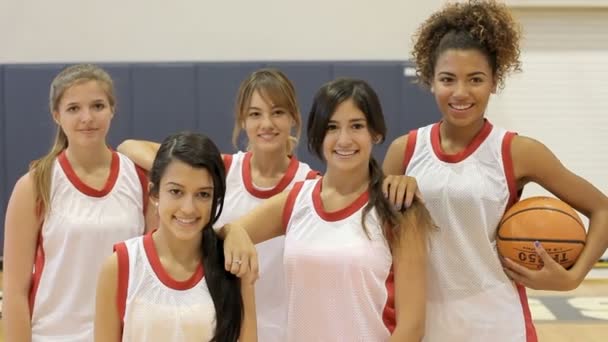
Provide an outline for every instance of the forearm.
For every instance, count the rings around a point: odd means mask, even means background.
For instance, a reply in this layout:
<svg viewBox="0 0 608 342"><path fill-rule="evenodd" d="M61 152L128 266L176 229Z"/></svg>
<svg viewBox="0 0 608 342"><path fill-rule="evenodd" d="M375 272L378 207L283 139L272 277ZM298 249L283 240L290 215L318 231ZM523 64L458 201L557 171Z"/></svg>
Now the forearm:
<svg viewBox="0 0 608 342"><path fill-rule="evenodd" d="M591 216L590 221L586 244L584 249L572 270L576 273L579 283L583 280L586 275L590 271L605 252L608 245L608 207L607 209L599 212Z"/></svg>
<svg viewBox="0 0 608 342"><path fill-rule="evenodd" d="M424 334L424 322L418 322L420 323L405 324L401 324L397 326L390 337L389 342L418 342L422 341Z"/></svg>
<svg viewBox="0 0 608 342"><path fill-rule="evenodd" d="M242 282L241 288L241 292L243 300L244 313L239 342L257 342L257 323L256 316L255 299L255 295L254 286L246 282Z"/></svg>
<svg viewBox="0 0 608 342"><path fill-rule="evenodd" d="M218 237L223 240L225 240L232 230L244 233L247 235L253 244L257 244L271 239L277 237L281 235L280 229L272 229L267 226L260 226L263 228L259 230L259 226L254 223L245 221L247 220L242 218L234 222L225 225L217 231Z"/></svg>
<svg viewBox="0 0 608 342"><path fill-rule="evenodd" d="M32 342L31 320L28 299L26 295L16 296L9 293L8 297L6 293L4 294L3 313L2 318L4 334L4 339L8 341Z"/></svg>
<svg viewBox="0 0 608 342"><path fill-rule="evenodd" d="M117 151L125 155L130 159L136 164L147 171L151 170L156 154L156 150L152 148L145 143L141 141L135 140L126 140L117 147Z"/></svg>

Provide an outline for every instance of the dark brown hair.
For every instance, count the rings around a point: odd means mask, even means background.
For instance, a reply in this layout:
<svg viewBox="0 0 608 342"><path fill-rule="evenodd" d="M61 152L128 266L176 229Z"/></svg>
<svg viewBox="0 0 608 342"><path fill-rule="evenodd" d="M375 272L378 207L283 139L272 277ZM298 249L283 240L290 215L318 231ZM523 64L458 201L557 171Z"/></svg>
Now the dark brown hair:
<svg viewBox="0 0 608 342"><path fill-rule="evenodd" d="M433 80L435 65L439 56L445 51L452 49L462 50L475 49L483 53L487 58L498 86L502 88L504 84L504 78L510 71L521 71L519 42L521 34L520 28L505 5L492 0L471 0L465 3L451 3L429 17L418 29L414 36L414 45L412 54L415 62L419 81L429 87Z"/></svg>

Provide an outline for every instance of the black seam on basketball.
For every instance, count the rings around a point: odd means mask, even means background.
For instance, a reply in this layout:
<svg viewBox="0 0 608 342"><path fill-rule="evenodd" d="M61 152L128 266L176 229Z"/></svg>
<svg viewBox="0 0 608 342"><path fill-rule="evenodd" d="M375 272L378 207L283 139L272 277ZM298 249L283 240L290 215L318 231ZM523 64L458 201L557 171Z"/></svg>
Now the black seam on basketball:
<svg viewBox="0 0 608 342"><path fill-rule="evenodd" d="M579 226L585 230L585 227L572 215L560 209L541 207L531 207L533 208L529 208L523 209L503 219L499 224L499 226L502 226L506 221L519 214L525 212L535 210L545 210L556 211L566 215L574 220Z"/></svg>
<svg viewBox="0 0 608 342"><path fill-rule="evenodd" d="M571 252L575 249L572 248L568 248L570 249L565 249L558 251L547 251L548 254L557 253L564 253ZM511 248L514 250L518 252L530 253L532 251L528 249L516 248Z"/></svg>
<svg viewBox="0 0 608 342"><path fill-rule="evenodd" d="M538 241L542 243L543 242L560 243L573 243L585 245L585 241L577 240L564 240L554 239L522 238L507 238L503 237L498 234L498 238L501 240L506 241L520 241L533 242Z"/></svg>

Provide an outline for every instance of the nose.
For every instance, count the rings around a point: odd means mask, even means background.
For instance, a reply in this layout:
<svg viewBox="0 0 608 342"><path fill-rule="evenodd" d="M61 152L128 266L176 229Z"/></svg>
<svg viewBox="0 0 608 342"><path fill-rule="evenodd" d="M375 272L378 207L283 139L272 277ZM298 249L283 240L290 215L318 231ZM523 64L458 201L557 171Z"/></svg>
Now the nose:
<svg viewBox="0 0 608 342"><path fill-rule="evenodd" d="M453 94L454 97L458 98L462 98L467 96L468 92L468 87L466 83L467 82L458 82L455 87Z"/></svg>
<svg viewBox="0 0 608 342"><path fill-rule="evenodd" d="M346 128L341 128L338 133L337 146L341 147L345 147L350 145L352 141L352 138L348 129Z"/></svg>
<svg viewBox="0 0 608 342"><path fill-rule="evenodd" d="M181 204L180 209L183 213L188 214L194 213L195 209L194 201L195 199L191 196L184 196L183 200Z"/></svg>
<svg viewBox="0 0 608 342"><path fill-rule="evenodd" d="M265 128L269 128L273 127L273 123L271 118L271 114L267 113L266 113L262 115L261 124L262 127Z"/></svg>
<svg viewBox="0 0 608 342"><path fill-rule="evenodd" d="M92 120L92 114L90 109L88 108L83 108L80 112L80 118L81 122L88 122Z"/></svg>

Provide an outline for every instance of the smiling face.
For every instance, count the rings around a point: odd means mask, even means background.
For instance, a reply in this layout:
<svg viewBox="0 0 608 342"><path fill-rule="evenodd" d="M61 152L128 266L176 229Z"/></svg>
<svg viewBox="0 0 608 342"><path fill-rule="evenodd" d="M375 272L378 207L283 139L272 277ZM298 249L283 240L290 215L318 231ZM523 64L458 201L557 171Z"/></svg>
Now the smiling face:
<svg viewBox="0 0 608 342"><path fill-rule="evenodd" d="M348 99L337 106L328 123L327 128L323 142L323 156L327 164L327 170L333 169L344 171L350 171L362 169L367 169L371 155L373 143L373 138L368 126L368 122L365 115L356 105L352 99Z"/></svg>
<svg viewBox="0 0 608 342"><path fill-rule="evenodd" d="M457 127L465 127L477 123L484 118L490 95L496 91L496 82L487 58L483 53L475 49L460 50L456 49L450 49L443 52L437 59L431 89L435 97L438 106L443 115L444 120Z"/></svg>
<svg viewBox="0 0 608 342"><path fill-rule="evenodd" d="M99 81L91 80L74 84L65 91L62 96L53 115L54 120L61 126L67 137L69 145L85 147L102 144L106 145L106 138L114 112L109 100L107 91Z"/></svg>
<svg viewBox="0 0 608 342"><path fill-rule="evenodd" d="M293 115L285 108L279 104L274 103L267 97L263 97L258 90L253 92L244 123L245 130L252 150L263 152L268 152L285 151L290 134L290 130L294 124Z"/></svg>
<svg viewBox="0 0 608 342"><path fill-rule="evenodd" d="M214 193L214 185L212 175L204 168L195 168L177 159L173 159L167 166L160 180L157 199L159 219L159 228L179 240L201 239L203 229L210 222Z"/></svg>

